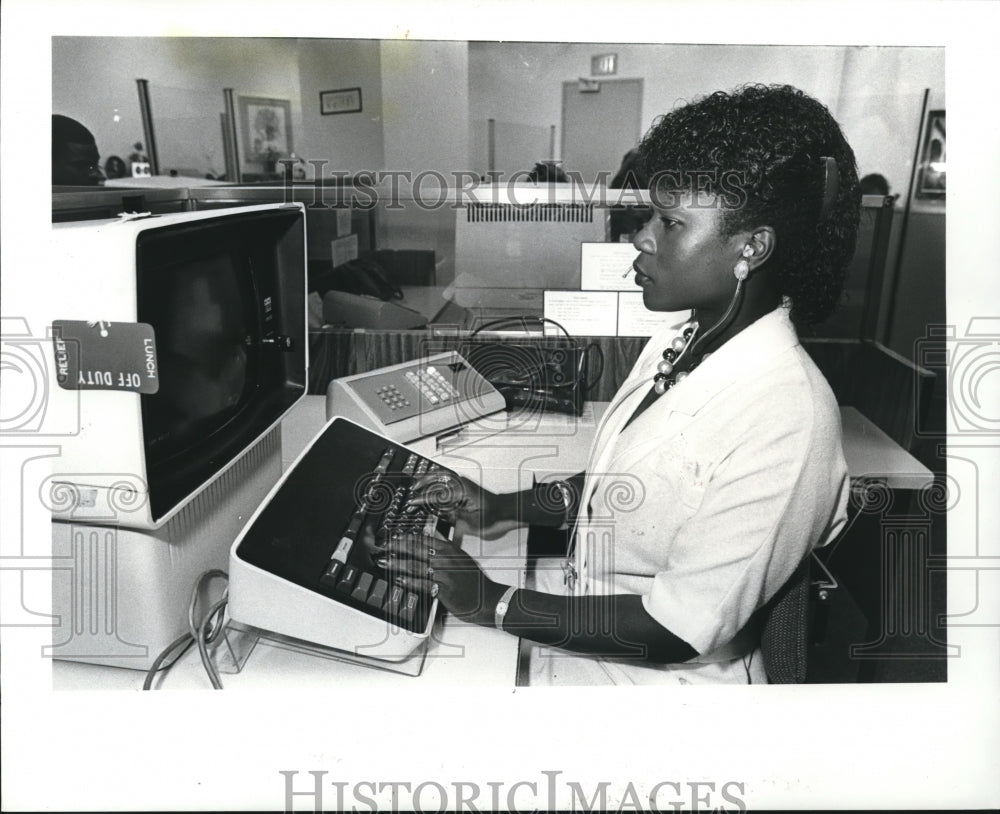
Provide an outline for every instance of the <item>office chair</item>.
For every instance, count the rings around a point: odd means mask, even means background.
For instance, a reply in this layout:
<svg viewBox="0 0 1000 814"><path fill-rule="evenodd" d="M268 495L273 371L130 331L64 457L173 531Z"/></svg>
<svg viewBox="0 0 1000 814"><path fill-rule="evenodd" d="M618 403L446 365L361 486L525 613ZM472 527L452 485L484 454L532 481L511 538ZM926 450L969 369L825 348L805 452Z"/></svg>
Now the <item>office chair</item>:
<svg viewBox="0 0 1000 814"><path fill-rule="evenodd" d="M806 677L809 640L809 604L812 587L812 567L814 554L810 553L803 561L785 584L762 610L763 620L761 639L761 650L769 683L776 684L804 683Z"/></svg>

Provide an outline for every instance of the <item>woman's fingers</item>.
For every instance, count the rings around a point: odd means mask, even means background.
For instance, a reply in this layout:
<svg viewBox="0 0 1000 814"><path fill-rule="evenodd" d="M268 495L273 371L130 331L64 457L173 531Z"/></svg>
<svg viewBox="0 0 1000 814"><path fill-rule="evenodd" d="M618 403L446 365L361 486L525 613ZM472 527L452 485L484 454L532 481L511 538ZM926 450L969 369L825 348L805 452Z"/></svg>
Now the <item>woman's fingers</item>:
<svg viewBox="0 0 1000 814"><path fill-rule="evenodd" d="M404 574L395 577L393 582L408 591L419 593L424 593L434 597L438 596L439 587L437 582L425 577L420 577Z"/></svg>
<svg viewBox="0 0 1000 814"><path fill-rule="evenodd" d="M441 512L453 512L465 506L469 500L470 490L463 478L447 473L439 472L422 476L415 480L410 490L410 502L415 505L422 506Z"/></svg>
<svg viewBox="0 0 1000 814"><path fill-rule="evenodd" d="M419 535L407 534L396 536L390 539L387 549L387 570L389 577L393 582L410 591L421 592L434 596L438 594L438 586L435 579L437 569L435 563L439 541Z"/></svg>
<svg viewBox="0 0 1000 814"><path fill-rule="evenodd" d="M477 568L473 560L452 542L444 539L413 533L401 534L391 536L385 550L389 570L395 570L404 575L434 581L434 576L461 571L466 572Z"/></svg>

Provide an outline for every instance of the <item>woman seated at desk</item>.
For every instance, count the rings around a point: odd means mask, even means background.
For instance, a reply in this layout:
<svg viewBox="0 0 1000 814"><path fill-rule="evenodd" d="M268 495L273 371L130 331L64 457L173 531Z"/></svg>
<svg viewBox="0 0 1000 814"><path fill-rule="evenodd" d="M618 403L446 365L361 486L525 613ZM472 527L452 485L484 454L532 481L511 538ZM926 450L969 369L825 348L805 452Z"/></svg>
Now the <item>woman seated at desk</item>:
<svg viewBox="0 0 1000 814"><path fill-rule="evenodd" d="M640 163L651 183L652 217L633 239L638 255L632 266L647 309L664 312L693 309L690 323L654 334L597 429L587 471L575 478L516 494L493 494L469 484L433 478L420 484L425 502L451 503L465 527L487 540L526 524L558 526L576 515L571 554L564 570L546 569L539 590L520 590L488 580L473 559L449 542L413 535L398 536L389 547L404 584L437 591L443 605L457 616L539 643L532 654L531 684L766 682L752 616L786 583L812 548L828 543L844 525L848 488L837 404L823 377L798 342L797 330L824 320L837 302L856 239L860 199L854 154L827 108L794 88L753 86L712 95L663 116L640 144Z"/></svg>

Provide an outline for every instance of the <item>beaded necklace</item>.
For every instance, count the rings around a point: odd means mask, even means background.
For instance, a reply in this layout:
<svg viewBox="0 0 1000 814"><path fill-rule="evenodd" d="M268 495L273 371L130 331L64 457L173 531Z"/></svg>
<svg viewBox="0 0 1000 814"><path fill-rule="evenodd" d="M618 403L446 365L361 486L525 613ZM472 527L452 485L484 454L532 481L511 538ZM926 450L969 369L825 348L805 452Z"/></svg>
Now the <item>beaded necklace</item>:
<svg viewBox="0 0 1000 814"><path fill-rule="evenodd" d="M687 351L693 344L694 337L698 329L698 322L690 321L683 325L679 334L673 338L669 347L662 352L663 359L658 363L653 382L655 393L660 396L676 384L683 380L696 365L690 365L685 369L680 369L680 365Z"/></svg>
<svg viewBox="0 0 1000 814"><path fill-rule="evenodd" d="M745 275L737 274L737 282L733 296L725 313L706 333L696 339L699 324L696 318L697 312L692 313L693 318L681 327L681 332L671 340L670 346L663 351L663 359L657 364L657 371L653 379L653 391L657 397L685 379L704 358L706 354L698 361L688 360L686 365L681 365L682 360L689 351L693 354L695 343L705 347L708 339L726 328L735 316L742 300Z"/></svg>

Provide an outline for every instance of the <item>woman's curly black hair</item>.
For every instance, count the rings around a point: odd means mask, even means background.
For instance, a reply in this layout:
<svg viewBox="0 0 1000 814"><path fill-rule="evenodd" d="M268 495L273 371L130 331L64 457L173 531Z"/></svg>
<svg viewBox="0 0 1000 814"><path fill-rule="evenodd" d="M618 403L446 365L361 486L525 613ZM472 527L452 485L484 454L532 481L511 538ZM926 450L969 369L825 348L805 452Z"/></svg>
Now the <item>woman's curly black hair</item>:
<svg viewBox="0 0 1000 814"><path fill-rule="evenodd" d="M766 264L771 267L780 293L791 300L791 320L801 330L825 320L837 304L856 243L861 198L854 153L826 106L791 86L746 85L729 93L719 91L660 117L644 138L639 149L639 165L654 193L701 190L717 196L722 205L724 230L728 234L765 225L773 227L777 236L775 250ZM822 207L827 185L825 156L836 159L838 188L832 206Z"/></svg>

